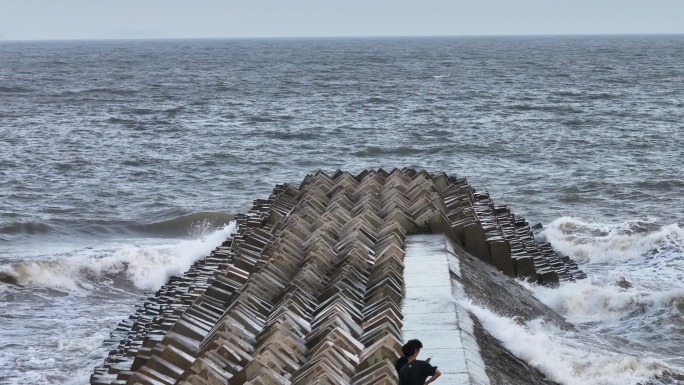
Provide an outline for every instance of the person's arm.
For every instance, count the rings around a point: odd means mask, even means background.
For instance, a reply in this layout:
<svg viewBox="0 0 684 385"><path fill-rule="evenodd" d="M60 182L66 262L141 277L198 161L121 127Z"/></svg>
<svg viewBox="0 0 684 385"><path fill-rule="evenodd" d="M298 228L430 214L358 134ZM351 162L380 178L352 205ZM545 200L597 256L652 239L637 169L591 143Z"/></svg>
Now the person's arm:
<svg viewBox="0 0 684 385"><path fill-rule="evenodd" d="M441 373L438 368L437 370L436 368L434 375L430 377L430 379L425 382L425 385L427 385L434 381L439 377L440 377Z"/></svg>

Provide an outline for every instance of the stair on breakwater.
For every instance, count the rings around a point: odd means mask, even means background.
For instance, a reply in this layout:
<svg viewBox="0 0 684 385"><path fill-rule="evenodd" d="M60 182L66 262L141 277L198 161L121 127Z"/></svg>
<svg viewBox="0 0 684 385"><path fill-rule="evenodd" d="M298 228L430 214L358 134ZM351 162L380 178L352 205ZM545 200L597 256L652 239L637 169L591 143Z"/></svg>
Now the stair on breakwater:
<svg viewBox="0 0 684 385"><path fill-rule="evenodd" d="M396 384L393 361L397 358L402 337L402 319L401 302L404 295L404 255L406 234L442 233L452 241L461 258L470 258L466 251L509 276L550 284L586 277L571 260L558 257L548 245L537 244L525 219L513 215L508 208L494 204L487 194L478 193L462 178L409 169L388 171L368 169L357 175L339 171L330 176L322 172L307 176L300 186L278 185L267 200L257 200L249 213L236 216L237 233L180 277L174 277L115 330L111 340L121 340L91 377L91 384L244 384L306 384L315 383ZM488 339L475 318L469 315L478 345ZM498 346L507 363L518 368L527 366ZM484 357L485 369L497 366ZM488 371L488 379L498 378Z"/></svg>

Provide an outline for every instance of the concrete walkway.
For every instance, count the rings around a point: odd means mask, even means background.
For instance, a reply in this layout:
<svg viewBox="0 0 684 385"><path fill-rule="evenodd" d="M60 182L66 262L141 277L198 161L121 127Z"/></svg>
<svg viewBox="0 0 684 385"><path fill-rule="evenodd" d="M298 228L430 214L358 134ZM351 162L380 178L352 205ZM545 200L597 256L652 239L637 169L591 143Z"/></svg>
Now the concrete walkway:
<svg viewBox="0 0 684 385"><path fill-rule="evenodd" d="M445 237L439 233L432 235L415 235L406 237L404 264L405 297L402 302L403 325L402 332L404 341L416 338L422 341L424 346L418 358L424 360L431 356L431 364L438 367L442 374L435 384L469 384L488 385L489 382L473 331L473 325L469 314L458 305L455 300L464 297L463 290L457 282L452 283L450 276L450 269L459 276L458 260Z"/></svg>

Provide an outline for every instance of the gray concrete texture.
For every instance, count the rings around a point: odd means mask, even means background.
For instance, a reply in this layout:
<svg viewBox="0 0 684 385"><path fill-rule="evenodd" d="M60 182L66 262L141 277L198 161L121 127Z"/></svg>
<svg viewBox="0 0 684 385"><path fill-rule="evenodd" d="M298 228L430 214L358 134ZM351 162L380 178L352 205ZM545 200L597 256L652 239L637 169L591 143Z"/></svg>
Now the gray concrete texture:
<svg viewBox="0 0 684 385"><path fill-rule="evenodd" d="M507 207L494 204L487 193L477 193L464 178L409 169L376 170L353 174L337 170L331 176L321 171L305 177L300 185L278 184L268 198L256 200L249 213L236 215L237 232L181 276L173 277L153 296L144 299L133 315L119 324L108 341L112 348L103 365L95 368L90 384L396 384L398 380L393 364L405 339L420 335L427 342L425 352L439 356L445 374L442 383L499 384L498 378L514 381L521 375L497 376L488 368L497 366L478 354L483 340L496 345L471 315L456 306L452 298L469 295L470 278L483 269L490 269L498 277L515 277L552 285L585 277L572 260L559 257L548 245L537 243L526 220L512 214ZM513 373L537 373L512 356L501 353ZM408 235L442 233L441 239L406 241ZM469 269L464 273L454 271L462 259ZM419 257L406 257L406 251L419 247ZM486 349L505 352L502 347ZM433 311L430 317L424 316L426 310Z"/></svg>

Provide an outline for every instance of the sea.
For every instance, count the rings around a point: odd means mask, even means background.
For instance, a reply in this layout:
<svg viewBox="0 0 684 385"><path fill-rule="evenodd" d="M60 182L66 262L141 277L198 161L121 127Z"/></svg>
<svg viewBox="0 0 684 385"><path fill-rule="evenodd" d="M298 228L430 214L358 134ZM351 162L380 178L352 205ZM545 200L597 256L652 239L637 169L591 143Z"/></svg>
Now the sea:
<svg viewBox="0 0 684 385"><path fill-rule="evenodd" d="M276 183L299 183L309 172L407 167L457 175L531 223L544 225L536 237L576 260L589 278L550 289L520 282L576 328L564 331L540 319L523 322L471 304L471 309L491 334L549 378L563 384L644 384L667 375L684 378L684 35L611 36L428 37L84 41L0 41L0 384L85 384L111 348L103 344L113 329L172 275L180 274L231 235L233 214L248 211L254 199L267 198Z"/></svg>

